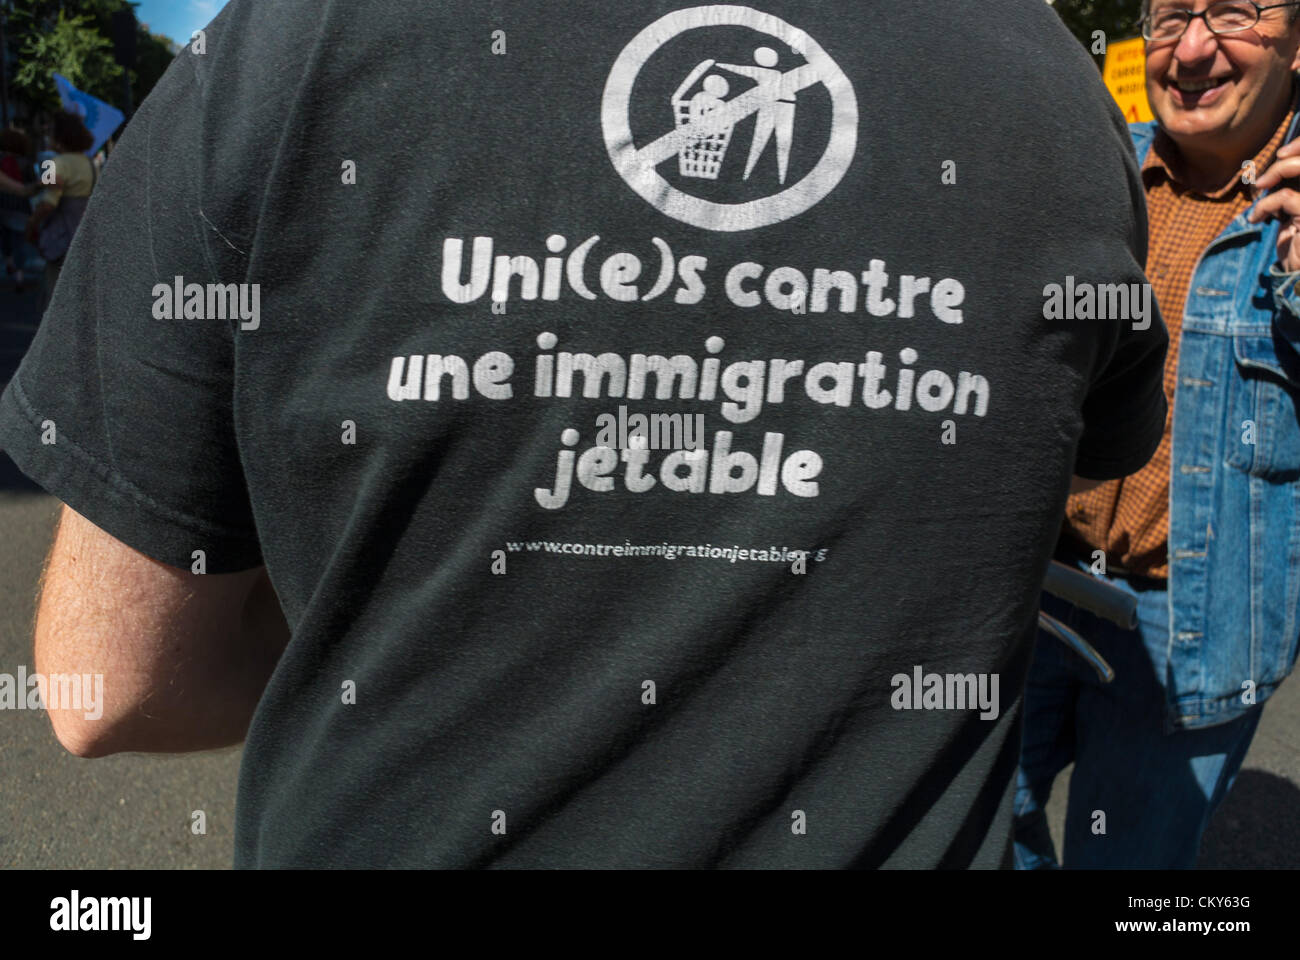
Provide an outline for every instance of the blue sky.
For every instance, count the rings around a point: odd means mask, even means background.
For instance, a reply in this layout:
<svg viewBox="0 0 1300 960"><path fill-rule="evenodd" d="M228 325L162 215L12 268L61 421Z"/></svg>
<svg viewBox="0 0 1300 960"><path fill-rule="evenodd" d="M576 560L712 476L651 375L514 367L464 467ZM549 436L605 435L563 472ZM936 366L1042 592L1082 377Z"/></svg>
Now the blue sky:
<svg viewBox="0 0 1300 960"><path fill-rule="evenodd" d="M193 32L207 25L225 5L228 0L142 0L137 8L137 17L140 22L148 24L152 32L164 34L182 44L188 42Z"/></svg>

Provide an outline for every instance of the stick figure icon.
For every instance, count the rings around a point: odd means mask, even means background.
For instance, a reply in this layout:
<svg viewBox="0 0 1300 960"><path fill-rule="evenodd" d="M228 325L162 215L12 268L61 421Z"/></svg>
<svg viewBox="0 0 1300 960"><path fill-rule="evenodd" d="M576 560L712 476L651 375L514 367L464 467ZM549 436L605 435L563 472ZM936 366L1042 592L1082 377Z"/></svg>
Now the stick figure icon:
<svg viewBox="0 0 1300 960"><path fill-rule="evenodd" d="M703 83L703 89L692 98L690 113L692 121L698 120L705 114L724 105L724 99L729 91L729 85L725 78L715 74L706 77Z"/></svg>
<svg viewBox="0 0 1300 960"><path fill-rule="evenodd" d="M780 57L774 49L763 45L754 51L755 66L718 63L716 67L754 79L762 92L764 103L757 111L754 135L743 179L748 179L775 132L779 180L782 185L786 181L793 138L796 102L795 93L783 85L783 72L776 67Z"/></svg>

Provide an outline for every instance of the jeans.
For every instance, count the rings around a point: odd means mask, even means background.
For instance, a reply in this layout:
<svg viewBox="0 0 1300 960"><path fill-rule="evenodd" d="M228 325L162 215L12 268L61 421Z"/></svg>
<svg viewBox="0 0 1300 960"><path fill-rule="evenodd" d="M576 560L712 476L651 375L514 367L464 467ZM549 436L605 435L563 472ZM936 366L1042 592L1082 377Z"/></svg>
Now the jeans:
<svg viewBox="0 0 1300 960"><path fill-rule="evenodd" d="M1014 802L1016 869L1049 869L1058 867L1044 812L1055 776L1072 761L1075 765L1070 781L1065 829L1063 866L1067 868L1193 868L1203 832L1241 766L1261 717L1262 704L1224 725L1164 732L1165 679L1169 636L1167 594L1162 581L1112 576L1106 580L1138 598L1139 627L1131 632L1045 593L1041 608L1087 639L1116 671L1115 681L1106 685L1080 657L1055 638L1039 631L1026 688L1021 760Z"/></svg>

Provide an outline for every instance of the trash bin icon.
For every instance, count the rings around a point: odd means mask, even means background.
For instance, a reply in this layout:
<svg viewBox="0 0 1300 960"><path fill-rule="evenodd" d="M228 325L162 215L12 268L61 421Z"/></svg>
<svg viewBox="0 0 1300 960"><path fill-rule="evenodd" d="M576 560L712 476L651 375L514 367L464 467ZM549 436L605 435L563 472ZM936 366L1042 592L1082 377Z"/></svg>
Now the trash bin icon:
<svg viewBox="0 0 1300 960"><path fill-rule="evenodd" d="M676 91L671 99L676 126L681 128L723 106L729 85L725 78L715 74L705 78L703 88L688 98L687 93L697 80L714 66L715 60L707 60L696 67ZM687 140L678 153L680 176L717 180L734 130L733 124L704 136Z"/></svg>

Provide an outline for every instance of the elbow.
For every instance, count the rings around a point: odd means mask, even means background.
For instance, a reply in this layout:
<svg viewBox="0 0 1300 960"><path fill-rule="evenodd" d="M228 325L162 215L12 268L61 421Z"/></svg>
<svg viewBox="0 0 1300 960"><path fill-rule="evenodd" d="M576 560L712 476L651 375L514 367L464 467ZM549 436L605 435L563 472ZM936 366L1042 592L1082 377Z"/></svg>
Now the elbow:
<svg viewBox="0 0 1300 960"><path fill-rule="evenodd" d="M78 634L69 623L39 614L35 630L34 665L40 688L40 702L45 711L56 739L67 752L77 757L89 759L103 757L123 750L123 735L127 733L131 698L130 691L118 691L112 698L106 697L106 667L77 652L97 646L97 639ZM57 636L63 643L53 642Z"/></svg>
<svg viewBox="0 0 1300 960"><path fill-rule="evenodd" d="M38 666L45 669L39 675L42 680L41 699L56 739L69 753L82 758L99 758L127 749L123 738L128 732L126 718L120 710L114 710L104 701L104 675L55 669L49 659L38 657Z"/></svg>
<svg viewBox="0 0 1300 960"><path fill-rule="evenodd" d="M70 710L49 710L48 713L56 739L67 752L79 758L90 759L105 757L120 751L119 747L114 746L114 740L102 719L87 719Z"/></svg>

